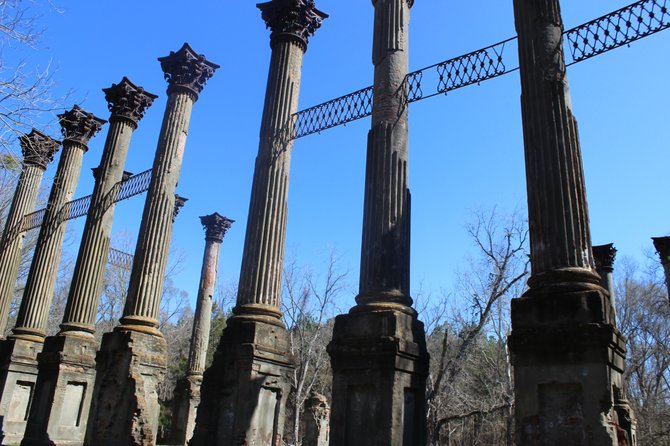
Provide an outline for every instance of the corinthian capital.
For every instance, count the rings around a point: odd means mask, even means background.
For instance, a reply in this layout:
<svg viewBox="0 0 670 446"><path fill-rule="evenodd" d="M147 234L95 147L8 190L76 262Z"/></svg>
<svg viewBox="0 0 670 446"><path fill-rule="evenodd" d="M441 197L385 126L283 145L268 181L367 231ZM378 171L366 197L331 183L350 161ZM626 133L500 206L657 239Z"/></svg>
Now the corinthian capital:
<svg viewBox="0 0 670 446"><path fill-rule="evenodd" d="M605 245L593 246L593 250L594 258L596 265L597 269L604 269L612 271L617 251L613 244L609 244Z"/></svg>
<svg viewBox="0 0 670 446"><path fill-rule="evenodd" d="M54 155L59 149L61 142L50 137L33 128L30 133L19 138L24 158L24 163L38 167L45 170L48 164L53 161Z"/></svg>
<svg viewBox="0 0 670 446"><path fill-rule="evenodd" d="M206 233L205 241L212 241L222 243L224 237L227 231L235 221L216 213L210 215L199 217Z"/></svg>
<svg viewBox="0 0 670 446"><path fill-rule="evenodd" d="M670 236L654 238L652 238L655 247L663 265L670 263Z"/></svg>
<svg viewBox="0 0 670 446"><path fill-rule="evenodd" d="M137 86L125 77L124 77L119 84L112 84L111 87L103 89L108 105L109 110L113 118L124 118L130 121L136 127L138 122L141 120L147 110L158 96L145 91L142 87Z"/></svg>
<svg viewBox="0 0 670 446"><path fill-rule="evenodd" d="M169 56L158 58L165 77L169 85L167 92L169 94L176 91L185 91L191 94L196 101L199 94L203 89L206 83L220 66L207 60L204 55L196 53L186 42L181 49L176 52L170 52Z"/></svg>
<svg viewBox="0 0 670 446"><path fill-rule="evenodd" d="M61 131L65 141L71 141L86 146L90 138L100 131L102 127L107 121L96 117L91 113L85 111L76 104L70 111L57 115L61 127Z"/></svg>
<svg viewBox="0 0 670 446"><path fill-rule="evenodd" d="M172 221L174 222L179 213L181 209L189 199L181 196L177 194L175 194L175 201L173 210Z"/></svg>
<svg viewBox="0 0 670 446"><path fill-rule="evenodd" d="M313 0L273 0L268 2L257 4L257 7L261 10L262 18L266 23L267 28L272 29L271 40L272 45L279 39L286 38L292 38L297 39L304 51L307 47L309 37L312 36L321 25L324 19L328 18L328 15L316 8Z"/></svg>

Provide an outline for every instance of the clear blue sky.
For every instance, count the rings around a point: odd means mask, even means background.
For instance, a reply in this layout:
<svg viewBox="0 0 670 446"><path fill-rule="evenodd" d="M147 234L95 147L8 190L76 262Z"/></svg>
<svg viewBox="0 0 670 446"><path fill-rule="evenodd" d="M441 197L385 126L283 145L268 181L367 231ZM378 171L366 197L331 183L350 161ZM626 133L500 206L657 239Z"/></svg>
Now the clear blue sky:
<svg viewBox="0 0 670 446"><path fill-rule="evenodd" d="M253 1L111 1L55 0L59 12L42 0L34 4L46 29L40 48L27 54L29 62L43 65L51 59L59 90L73 89L73 99L103 119L109 116L101 89L126 77L160 96L134 134L126 169L137 173L151 167L165 102L165 85L157 58L179 48L185 41L222 67L205 88L194 108L178 193L190 199L176 221L173 243L186 252L188 260L175 285L196 297L204 238L198 216L216 211L237 221L224 240L220 268L225 282L236 283L240 266L249 199L270 51L268 34ZM502 210L525 209L525 186L518 72L412 105L410 112L410 183L413 199L412 230L412 286L436 290L449 287L457 269L471 249L464 227L474 209L498 207ZM579 121L594 244L614 242L622 255L638 256L652 245L649 238L670 232L668 102L667 74L670 70L670 30L569 68L574 110ZM352 293L357 287L361 231L365 148L369 119L298 140L294 147L290 190L287 250L300 261L318 268L330 246L336 248L351 271ZM370 1L319 0L316 5L331 16L311 40L304 62L301 109L372 84L371 46L373 9ZM464 2L437 0L415 0L410 27L410 68L417 69L482 47L515 35L511 0ZM566 29L631 3L625 0L590 2L563 0ZM127 231L136 236L145 195L118 204L114 232ZM89 169L98 165L107 128L91 142L76 197L90 193L94 184ZM83 223L82 219L71 224L78 238Z"/></svg>

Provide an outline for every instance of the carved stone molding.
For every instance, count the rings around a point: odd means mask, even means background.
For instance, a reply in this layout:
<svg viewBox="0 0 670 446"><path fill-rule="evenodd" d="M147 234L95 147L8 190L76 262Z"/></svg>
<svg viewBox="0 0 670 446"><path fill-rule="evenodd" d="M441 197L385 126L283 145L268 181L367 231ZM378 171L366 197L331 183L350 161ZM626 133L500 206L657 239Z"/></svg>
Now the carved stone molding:
<svg viewBox="0 0 670 446"><path fill-rule="evenodd" d="M170 52L169 56L158 58L166 80L169 85L167 92L169 94L178 91L185 91L193 95L194 100L197 100L198 96L203 89L208 80L212 77L216 69L221 67L207 60L204 55L195 52L188 43L184 43L181 49L176 52Z"/></svg>
<svg viewBox="0 0 670 446"><path fill-rule="evenodd" d="M273 0L268 2L257 4L257 7L261 10L262 18L266 23L267 28L272 29L271 40L272 45L279 39L286 38L297 38L303 49L306 50L308 43L309 37L312 36L321 25L324 19L328 18L328 15L317 9L313 0Z"/></svg>
<svg viewBox="0 0 670 446"><path fill-rule="evenodd" d="M175 201L172 220L174 222L179 213L181 209L189 199L181 196L177 194L175 194Z"/></svg>
<svg viewBox="0 0 670 446"><path fill-rule="evenodd" d="M61 142L46 135L36 129L32 129L30 133L19 138L24 158L24 163L39 167L45 171L48 164L53 161L54 155L59 149Z"/></svg>
<svg viewBox="0 0 670 446"><path fill-rule="evenodd" d="M64 141L68 141L87 146L89 140L102 129L102 127L107 121L97 117L91 113L83 110L76 104L72 109L57 116L59 120Z"/></svg>
<svg viewBox="0 0 670 446"><path fill-rule="evenodd" d="M222 243L227 230L231 227L234 222L235 221L216 213L209 215L199 217L206 233L205 241L212 241Z"/></svg>
<svg viewBox="0 0 670 446"><path fill-rule="evenodd" d="M613 244L608 244L606 245L593 246L593 251L595 263L597 269L605 269L613 272L613 267L617 251Z"/></svg>
<svg viewBox="0 0 670 446"><path fill-rule="evenodd" d="M113 86L103 89L108 105L109 110L113 118L124 118L131 121L136 126L142 118L147 110L158 96L150 93L130 81L127 77L123 77L120 83L111 85Z"/></svg>
<svg viewBox="0 0 670 446"><path fill-rule="evenodd" d="M665 265L670 263L670 236L662 237L652 238L655 248L661 259L661 263Z"/></svg>

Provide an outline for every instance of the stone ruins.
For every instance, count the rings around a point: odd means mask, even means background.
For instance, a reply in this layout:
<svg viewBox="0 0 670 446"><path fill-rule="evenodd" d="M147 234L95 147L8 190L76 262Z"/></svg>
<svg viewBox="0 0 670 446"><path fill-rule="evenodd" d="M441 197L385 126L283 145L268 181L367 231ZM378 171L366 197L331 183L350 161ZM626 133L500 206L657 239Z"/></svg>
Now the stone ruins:
<svg viewBox="0 0 670 446"><path fill-rule="evenodd" d="M120 325L96 342L95 327L117 198L130 173L123 172L133 133L157 97L125 78L102 91L110 109L107 132L62 322L58 334L46 337L45 324L52 298L69 210L88 143L108 122L76 107L58 116L62 131L62 143L36 130L20 138L23 166L0 243L0 327L5 331L25 232L23 217L33 212L42 175L61 145L60 157L16 322L8 337L0 341L0 419L2 444L43 445L156 445L159 411L157 385L166 372L166 342L158 326L159 307L174 219L187 199L176 194L192 109L218 66L185 44L180 50L158 59L167 81L167 98ZM532 270L526 293L512 301L512 331L508 341L514 368L516 441L517 445L635 445L635 418L625 398L623 376L626 352L625 341L618 329L612 273L616 250L612 245L592 246L577 124L572 110L562 42L563 26L558 0L513 0L518 37ZM287 125L298 110L302 63L310 40L328 17L310 0L274 0L256 5L270 32L271 57L236 304L220 339L212 365L206 369L213 295L222 241L234 221L215 212L200 219L205 231L205 246L186 376L178 382L174 399L172 445L281 445L294 362L280 307L292 141ZM337 316L328 349L332 367L332 399L312 393L305 404L305 446L420 446L426 444L426 383L429 363L424 328L409 296L411 195L407 179L409 125L407 92L409 24L413 0L373 0L374 11L372 60L374 67L371 127L368 134L359 291L350 312ZM670 290L670 237L654 238Z"/></svg>

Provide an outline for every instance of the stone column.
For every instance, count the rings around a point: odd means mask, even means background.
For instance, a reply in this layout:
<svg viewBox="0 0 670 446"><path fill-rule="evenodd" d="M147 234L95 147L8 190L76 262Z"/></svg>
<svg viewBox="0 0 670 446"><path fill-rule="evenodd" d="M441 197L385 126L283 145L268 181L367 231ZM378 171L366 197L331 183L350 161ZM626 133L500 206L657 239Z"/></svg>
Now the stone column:
<svg viewBox="0 0 670 446"><path fill-rule="evenodd" d="M11 302L14 295L20 264L23 242L25 235L23 228L24 216L34 211L38 194L44 171L49 163L53 160L53 156L60 146L60 142L49 137L38 131L33 129L30 134L20 137L20 143L23 154L22 170L17 184L0 243L0 339L4 339Z"/></svg>
<svg viewBox="0 0 670 446"><path fill-rule="evenodd" d="M0 402L0 417L7 420L13 407L18 403L17 398L28 402L26 409L30 407L38 371L37 355L42 349L48 315L53 297L62 250L62 246L69 209L68 202L72 200L78 182L84 153L88 150L88 140L98 132L106 121L100 119L76 106L71 110L58 116L64 138L63 147L35 249L16 323L8 340L2 342L0 346L2 394ZM9 426L3 421L4 440L8 443L20 441L25 429L26 413L22 415L19 423L12 425L16 431L9 432L4 428Z"/></svg>
<svg viewBox="0 0 670 446"><path fill-rule="evenodd" d="M280 444L283 433L285 404L290 387L288 375L294 369L289 352L288 335L281 321L280 297L286 229L289 174L292 145L290 138L291 115L297 111L303 58L309 40L327 16L316 8L313 0L275 0L257 5L267 26L271 31L270 44L272 52L260 133L259 151L256 160L236 306L220 341L214 363L204 375L201 402L191 445L226 445L234 443L259 444Z"/></svg>
<svg viewBox="0 0 670 446"><path fill-rule="evenodd" d="M368 134L360 282L357 304L349 313L336 318L332 341L328 347L333 371L333 384L330 446L394 445L426 445L425 384L428 362L423 324L418 320L409 293L411 195L408 186L408 121L406 76L408 72L408 41L411 0L374 0L374 26L372 59L374 66L374 92L371 130Z"/></svg>
<svg viewBox="0 0 670 446"><path fill-rule="evenodd" d="M99 167L94 169L95 184L73 275L60 332L55 336L46 338L42 353L38 356L39 372L36 385L35 400L31 408L23 445L43 445L47 440L55 444L79 445L83 444L95 378L95 354L99 345L94 336L96 319L109 251L115 204L122 183L127 177L124 167L132 135L144 113L154 100L156 96L135 85L124 77L121 82L103 90L111 113L109 128Z"/></svg>
<svg viewBox="0 0 670 446"><path fill-rule="evenodd" d="M669 300L670 298L670 236L665 237L661 237L652 239L663 266L666 280L666 284L668 292Z"/></svg>
<svg viewBox="0 0 670 446"><path fill-rule="evenodd" d="M613 322L616 326L616 297L614 288L613 275L614 263L617 251L613 244L593 246L594 264L595 262L596 271L600 277L601 281L601 286L608 291L610 307L612 312Z"/></svg>
<svg viewBox="0 0 670 446"><path fill-rule="evenodd" d="M175 412L173 418L173 444L186 445L192 436L195 425L196 410L200 402L200 389L205 368L208 348L211 319L212 297L214 293L217 275L220 246L227 231L234 221L216 213L200 218L206 233L204 254L190 346L186 377L179 381L177 385L175 399Z"/></svg>
<svg viewBox="0 0 670 446"><path fill-rule="evenodd" d="M154 160L152 177L147 196L134 257L128 293L121 323L114 332L105 334L96 360L98 372L85 444L96 445L153 445L156 439L159 411L156 387L165 372L166 364L166 343L158 328L159 309L172 230L175 201L175 191L179 177L192 107L207 82L218 67L194 51L187 43L179 51L159 59L169 85L167 103Z"/></svg>
<svg viewBox="0 0 670 446"><path fill-rule="evenodd" d="M622 375L625 361L625 343L616 327L608 294L595 270L591 246L588 211L577 125L572 109L564 59L562 35L563 25L558 0L514 0L516 27L518 33L522 113L524 134L532 274L528 282L529 289L523 296L512 301L512 331L509 341L515 373L515 399L516 441L518 445L536 444L540 438L543 444L617 445L613 406L615 390L624 388Z"/></svg>
<svg viewBox="0 0 670 446"><path fill-rule="evenodd" d="M304 434L302 446L328 446L329 442L329 429L330 409L326 397L317 393L312 393L309 398L305 401L305 407L303 416L304 426Z"/></svg>

